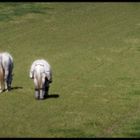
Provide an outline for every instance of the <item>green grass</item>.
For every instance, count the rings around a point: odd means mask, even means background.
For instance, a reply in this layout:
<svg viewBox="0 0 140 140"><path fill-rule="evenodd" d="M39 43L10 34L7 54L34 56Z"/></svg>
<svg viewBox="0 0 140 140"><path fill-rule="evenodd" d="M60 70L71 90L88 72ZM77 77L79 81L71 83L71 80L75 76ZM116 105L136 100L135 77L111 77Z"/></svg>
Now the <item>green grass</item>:
<svg viewBox="0 0 140 140"><path fill-rule="evenodd" d="M140 10L140 4L138 3L82 3L16 3L0 3L0 51L8 51L13 56L15 65L14 70L14 77L12 85L14 89L7 93L2 93L0 96L0 137L88 137L140 137L140 118L139 120L140 112L139 110L140 106L140 80L139 76L140 72L140 45L140 34L139 30L140 26L140 20L139 16ZM53 71L53 81L49 93L51 97L42 101L38 101L34 99L34 87L33 82L29 77L29 73L30 67L33 61L39 58L43 58L48 60L52 67ZM56 98L57 94L60 96Z"/></svg>

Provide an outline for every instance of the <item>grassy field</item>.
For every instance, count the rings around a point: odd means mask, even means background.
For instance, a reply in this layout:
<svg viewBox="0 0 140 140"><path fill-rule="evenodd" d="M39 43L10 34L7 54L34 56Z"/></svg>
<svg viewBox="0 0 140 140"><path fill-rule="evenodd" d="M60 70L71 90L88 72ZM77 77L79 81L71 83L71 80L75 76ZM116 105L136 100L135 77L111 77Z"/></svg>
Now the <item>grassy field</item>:
<svg viewBox="0 0 140 140"><path fill-rule="evenodd" d="M61 3L16 3L0 3L0 51L5 51L10 52L14 59L14 74L12 86L14 88L8 93L2 93L0 96L0 137L65 137L128 137L140 137L140 48L140 3L93 3ZM29 70L33 61L39 58L44 58L51 64L53 71L53 82L49 90L50 97L42 101L38 101L34 99L34 87L33 82L29 77Z"/></svg>

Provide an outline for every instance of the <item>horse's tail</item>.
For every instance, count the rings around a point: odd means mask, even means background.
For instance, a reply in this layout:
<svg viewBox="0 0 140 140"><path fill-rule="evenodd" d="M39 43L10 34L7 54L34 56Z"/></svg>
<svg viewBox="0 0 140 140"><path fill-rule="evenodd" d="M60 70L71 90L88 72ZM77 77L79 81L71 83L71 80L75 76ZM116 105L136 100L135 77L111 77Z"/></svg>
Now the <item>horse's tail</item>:
<svg viewBox="0 0 140 140"><path fill-rule="evenodd" d="M36 82L37 82L36 85L37 83L36 88L41 89L42 87L42 75L40 69L41 68L37 66L34 73L35 74Z"/></svg>

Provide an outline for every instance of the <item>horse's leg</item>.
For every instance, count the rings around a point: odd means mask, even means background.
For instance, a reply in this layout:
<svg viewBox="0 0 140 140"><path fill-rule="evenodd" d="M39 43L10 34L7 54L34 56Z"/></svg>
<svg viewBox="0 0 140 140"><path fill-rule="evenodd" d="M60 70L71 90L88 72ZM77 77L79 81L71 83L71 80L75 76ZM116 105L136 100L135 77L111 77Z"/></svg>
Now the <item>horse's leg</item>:
<svg viewBox="0 0 140 140"><path fill-rule="evenodd" d="M40 98L41 100L45 98L44 97L43 89L40 89Z"/></svg>
<svg viewBox="0 0 140 140"><path fill-rule="evenodd" d="M7 87L8 85L8 90L12 89L11 88L11 86L12 78L11 73L8 78L8 80L7 85L8 83Z"/></svg>
<svg viewBox="0 0 140 140"><path fill-rule="evenodd" d="M34 79L35 89L35 98L38 99L39 99L39 90L37 85L37 81L35 77Z"/></svg>
<svg viewBox="0 0 140 140"><path fill-rule="evenodd" d="M4 81L4 90L7 91L8 91L8 83L7 85L8 81L8 77L9 73L8 70L5 70Z"/></svg>
<svg viewBox="0 0 140 140"><path fill-rule="evenodd" d="M50 84L46 85L45 89L45 93L47 97L48 95L49 89L49 85Z"/></svg>
<svg viewBox="0 0 140 140"><path fill-rule="evenodd" d="M39 99L39 89L35 89L35 99Z"/></svg>
<svg viewBox="0 0 140 140"><path fill-rule="evenodd" d="M2 82L0 80L0 94L3 90L2 89Z"/></svg>
<svg viewBox="0 0 140 140"><path fill-rule="evenodd" d="M0 94L3 90L4 86L4 69L2 67L2 62L0 62Z"/></svg>
<svg viewBox="0 0 140 140"><path fill-rule="evenodd" d="M0 70L0 94L3 90L3 72L1 67Z"/></svg>
<svg viewBox="0 0 140 140"><path fill-rule="evenodd" d="M45 78L45 97L49 96L48 95L49 87L49 82L47 78Z"/></svg>
<svg viewBox="0 0 140 140"><path fill-rule="evenodd" d="M42 85L41 86L42 88L40 90L40 99L44 99L45 91L45 78L43 76L42 81Z"/></svg>
<svg viewBox="0 0 140 140"><path fill-rule="evenodd" d="M8 78L8 82L7 80L8 86L8 90L12 89L11 88L12 78L12 69L10 67Z"/></svg>

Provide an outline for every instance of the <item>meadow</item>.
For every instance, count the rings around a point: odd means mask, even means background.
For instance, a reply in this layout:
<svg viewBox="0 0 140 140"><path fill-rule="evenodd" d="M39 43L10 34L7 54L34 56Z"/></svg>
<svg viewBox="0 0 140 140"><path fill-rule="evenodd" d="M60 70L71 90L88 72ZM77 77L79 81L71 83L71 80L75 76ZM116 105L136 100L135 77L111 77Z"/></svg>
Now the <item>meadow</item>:
<svg viewBox="0 0 140 140"><path fill-rule="evenodd" d="M0 96L0 137L35 137L58 138L103 137L140 137L140 48L140 3L102 2L80 2L74 3L56 2L26 3L22 2L18 3L14 2L4 3L0 2L0 51L7 51L14 57L14 75L12 85L12 89L9 93L3 92ZM29 73L30 67L33 61L42 58L46 59L52 67L53 73L53 82L50 87L49 93L50 97L44 100L39 101L34 99L34 87L33 82L29 77Z"/></svg>

